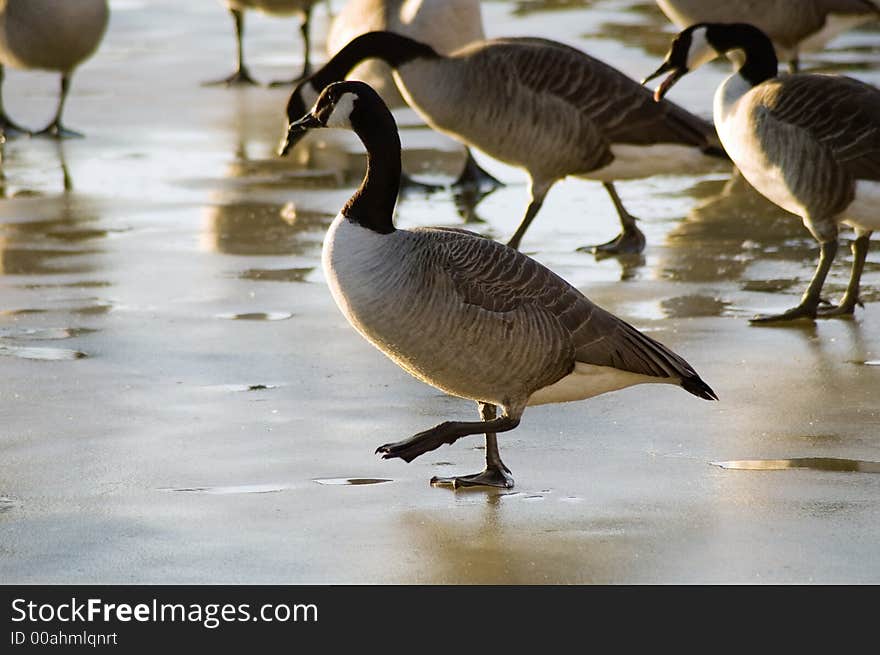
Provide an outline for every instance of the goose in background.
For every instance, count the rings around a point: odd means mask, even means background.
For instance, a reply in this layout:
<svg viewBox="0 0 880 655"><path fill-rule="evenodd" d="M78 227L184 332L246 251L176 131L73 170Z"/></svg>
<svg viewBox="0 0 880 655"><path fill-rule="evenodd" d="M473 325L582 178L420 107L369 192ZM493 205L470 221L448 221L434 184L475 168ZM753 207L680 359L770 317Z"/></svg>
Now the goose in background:
<svg viewBox="0 0 880 655"><path fill-rule="evenodd" d="M762 30L772 41L779 59L788 62L790 72L798 72L800 52L819 52L833 39L842 33L867 22L880 18L880 0L725 0L721 2L702 0L657 0L657 4L670 21L681 29L697 23L731 23L742 22L752 24Z"/></svg>
<svg viewBox="0 0 880 655"><path fill-rule="evenodd" d="M527 170L530 180L530 201L525 216L508 244L516 249L554 183L569 175L602 181L619 215L623 232L611 242L593 247L595 253L617 254L642 252L646 238L622 204L613 183L617 180L704 170L723 153L712 125L671 102L653 103L651 94L634 80L606 64L562 43L536 38L509 38L480 41L444 56L425 43L389 32L373 32L356 37L311 77L299 84L289 99L288 115L302 115L326 85L343 79L358 63L371 58L382 59L394 69L395 79L406 101L431 127L508 164Z"/></svg>
<svg viewBox="0 0 880 655"><path fill-rule="evenodd" d="M802 74L778 76L778 62L771 40L757 28L748 24L699 23L677 34L663 64L645 82L668 73L655 94L659 102L679 78L708 61L733 50L742 51L745 62L719 85L714 98L714 120L722 143L741 173L754 188L785 210L801 217L807 229L820 244L819 264L798 306L780 314L752 318L753 323L762 323L852 315L859 300L859 285L872 231L880 228L880 90L854 79L836 75ZM841 223L855 228L856 238L852 244L853 262L849 284L838 306L822 307L821 290L838 248L838 231Z"/></svg>
<svg viewBox="0 0 880 655"><path fill-rule="evenodd" d="M327 53L330 58L356 37L371 31L390 31L424 42L443 54L449 54L466 45L485 39L480 0L349 0L333 20L327 38ZM361 62L346 77L363 81L377 91L389 107L401 107L406 105L394 81L391 70L385 62L375 59ZM470 149L466 147L466 159L463 171L452 186L472 186L478 188L495 188L503 184L479 166L473 157Z"/></svg>
<svg viewBox="0 0 880 655"><path fill-rule="evenodd" d="M469 435L486 434L486 469L478 474L431 480L457 487L482 485L511 488L514 480L499 456L496 434L517 428L526 406L579 400L642 383L666 383L679 386L702 399L717 399L713 391L683 358L598 306L550 270L517 250L464 230L448 228L396 229L392 220L400 178L400 141L395 120L376 92L359 80L329 84L306 116L289 115L289 127L278 154L284 155L306 131L315 128L346 128L355 131L367 150L368 166L363 182L331 224L323 245L322 264L332 295L343 314L360 334L411 375L447 393L478 402L480 422L447 421L399 442L384 444L376 450L386 459L399 458L409 462L425 453Z"/></svg>
<svg viewBox="0 0 880 655"><path fill-rule="evenodd" d="M83 136L65 128L61 121L74 70L95 52L103 38L109 20L109 8L106 0L80 0L73 2L62 0L1 0L0 5L0 86L4 80L3 66L26 70L39 69L61 73L60 94L56 112L51 122L37 133L56 137ZM6 132L31 132L12 121L5 112L0 96L0 129Z"/></svg>
<svg viewBox="0 0 880 655"><path fill-rule="evenodd" d="M292 80L271 82L271 86L292 84L308 76L311 71L310 54L311 47L310 38L310 28L311 12L316 0L222 0L226 6L234 23L236 42L236 70L226 78L205 83L207 85L254 85L258 84L248 70L244 60L243 42L244 30L244 10L255 9L272 16L287 16L296 15L300 20L300 31L303 40L304 56L304 63L301 76Z"/></svg>

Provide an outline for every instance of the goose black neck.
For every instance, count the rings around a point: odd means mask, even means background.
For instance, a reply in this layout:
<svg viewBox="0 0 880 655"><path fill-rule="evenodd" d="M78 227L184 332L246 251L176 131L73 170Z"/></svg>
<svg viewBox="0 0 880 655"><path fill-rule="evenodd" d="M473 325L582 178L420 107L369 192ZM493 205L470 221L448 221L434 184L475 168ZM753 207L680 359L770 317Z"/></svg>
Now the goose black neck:
<svg viewBox="0 0 880 655"><path fill-rule="evenodd" d="M707 35L708 39L716 49L722 52L727 52L738 49L744 51L745 61L737 72L754 86L778 76L778 59L771 40L759 29L749 24L739 23L734 24L709 26Z"/></svg>
<svg viewBox="0 0 880 655"><path fill-rule="evenodd" d="M426 44L395 33L384 31L374 31L356 37L331 58L312 78L312 85L318 90L333 82L343 80L355 66L366 59L377 58L383 60L392 68L396 68L415 59L424 58L437 58L441 56L433 48Z"/></svg>
<svg viewBox="0 0 880 655"><path fill-rule="evenodd" d="M360 98L357 103L369 103L369 107L359 106L351 116L352 127L363 143L367 151L367 167L365 176L359 188L342 209L342 214L351 221L380 234L388 234L395 231L393 216L400 185L401 171L401 144L396 123L390 112L376 94L370 98Z"/></svg>

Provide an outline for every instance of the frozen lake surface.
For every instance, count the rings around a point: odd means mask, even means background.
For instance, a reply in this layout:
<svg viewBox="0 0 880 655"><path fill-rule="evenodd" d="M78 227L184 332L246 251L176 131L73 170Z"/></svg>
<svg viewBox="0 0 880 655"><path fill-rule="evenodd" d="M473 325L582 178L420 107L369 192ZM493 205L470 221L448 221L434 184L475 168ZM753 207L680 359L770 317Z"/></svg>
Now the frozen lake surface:
<svg viewBox="0 0 880 655"><path fill-rule="evenodd" d="M865 307L854 318L786 328L750 328L748 316L794 305L814 270L817 246L798 220L769 205L723 168L700 175L623 182L620 194L648 237L644 258L598 260L574 249L615 236L618 220L600 183L570 179L554 187L522 248L564 276L594 300L684 355L721 397L710 404L666 385L641 386L580 403L530 408L518 430L500 437L503 456L518 482L511 493L430 488L429 477L480 469L482 437L469 438L409 463L379 460L373 449L448 419L474 420L473 403L447 396L409 377L359 337L336 309L320 273L320 246L328 223L361 179L364 155L353 135L325 132L306 141L288 161L275 158L288 90L206 88L199 84L230 72L233 46L230 21L217 1L118 0L103 46L75 75L66 122L88 136L78 140L11 139L4 147L0 232L0 455L0 581L11 583L472 583L880 582L880 266L875 243L863 279ZM674 31L651 1L599 0L592 2L484 2L487 35L538 35L571 43L639 78L656 69ZM448 192L407 195L398 206L397 225L462 225L506 241L526 207L525 175L477 153L480 163L508 184L471 208ZM248 15L247 47L252 72L262 81L289 75L301 65L296 21ZM415 176L448 184L463 160L462 149L403 113L404 166ZM880 28L875 24L843 35L824 53L803 58L806 68L840 71L880 84ZM13 118L35 127L49 120L55 106L56 76L8 71L3 97ZM682 80L669 97L707 117L714 88L729 68L720 62ZM846 241L825 287L829 297L841 295L850 271ZM321 49L328 20L323 2L315 9L315 41Z"/></svg>

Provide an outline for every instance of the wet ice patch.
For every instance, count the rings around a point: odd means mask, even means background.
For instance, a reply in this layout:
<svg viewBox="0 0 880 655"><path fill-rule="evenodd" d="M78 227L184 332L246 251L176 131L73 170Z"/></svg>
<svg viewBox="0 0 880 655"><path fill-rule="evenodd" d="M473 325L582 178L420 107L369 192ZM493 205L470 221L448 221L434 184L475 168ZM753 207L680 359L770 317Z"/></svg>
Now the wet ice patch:
<svg viewBox="0 0 880 655"><path fill-rule="evenodd" d="M219 314L218 318L230 320L261 321L277 321L290 319L293 315L292 313L278 312L252 312L250 313L229 313Z"/></svg>
<svg viewBox="0 0 880 655"><path fill-rule="evenodd" d="M323 485L366 485L379 484L394 481L390 479L372 478L327 478L325 479L314 479L313 482Z"/></svg>
<svg viewBox="0 0 880 655"><path fill-rule="evenodd" d="M773 459L735 460L716 462L710 464L726 469L739 470L773 470L806 469L837 472L851 472L880 473L880 462L837 458L820 458L804 457L806 458Z"/></svg>
<svg viewBox="0 0 880 655"><path fill-rule="evenodd" d="M67 361L79 359L87 357L85 353L75 350L69 349L42 347L29 347L15 346L0 344L0 356L9 356L24 359L54 361Z"/></svg>
<svg viewBox="0 0 880 655"><path fill-rule="evenodd" d="M199 493L213 495L250 494L273 493L283 491L291 488L291 485L281 484L254 484L250 485L225 486L207 487L187 487L165 488L160 489L160 491L182 492Z"/></svg>

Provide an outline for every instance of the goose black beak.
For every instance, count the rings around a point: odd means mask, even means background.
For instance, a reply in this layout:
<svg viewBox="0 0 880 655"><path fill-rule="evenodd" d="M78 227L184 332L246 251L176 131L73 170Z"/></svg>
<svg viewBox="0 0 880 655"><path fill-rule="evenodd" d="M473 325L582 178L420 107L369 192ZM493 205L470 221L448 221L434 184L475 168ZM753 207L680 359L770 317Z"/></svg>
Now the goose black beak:
<svg viewBox="0 0 880 655"><path fill-rule="evenodd" d="M324 127L320 120L310 113L300 119L288 125L287 132L279 146L278 155L282 157L286 155L292 147L298 143L310 129Z"/></svg>
<svg viewBox="0 0 880 655"><path fill-rule="evenodd" d="M654 93L654 101L660 102L672 86L682 77L688 73L688 69L678 67L668 61L664 61L664 63L653 73L645 78L641 83L645 85L652 80L665 74L670 73L661 83Z"/></svg>

